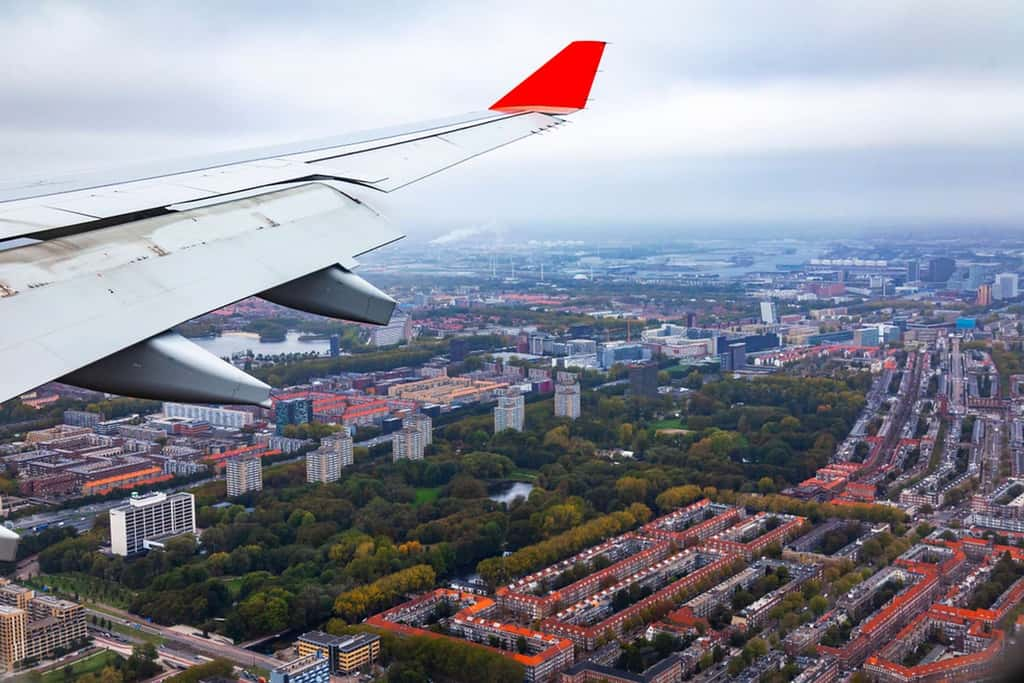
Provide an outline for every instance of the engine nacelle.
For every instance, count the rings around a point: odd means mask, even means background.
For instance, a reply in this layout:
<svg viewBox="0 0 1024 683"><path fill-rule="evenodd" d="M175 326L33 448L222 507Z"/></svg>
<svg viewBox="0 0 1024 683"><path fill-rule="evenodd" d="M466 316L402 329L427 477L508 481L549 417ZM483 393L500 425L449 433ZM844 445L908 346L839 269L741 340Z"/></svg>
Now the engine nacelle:
<svg viewBox="0 0 1024 683"><path fill-rule="evenodd" d="M291 281L263 292L259 296L264 299L287 307L333 318L382 325L387 324L396 305L395 300L359 276L339 265L335 265Z"/></svg>

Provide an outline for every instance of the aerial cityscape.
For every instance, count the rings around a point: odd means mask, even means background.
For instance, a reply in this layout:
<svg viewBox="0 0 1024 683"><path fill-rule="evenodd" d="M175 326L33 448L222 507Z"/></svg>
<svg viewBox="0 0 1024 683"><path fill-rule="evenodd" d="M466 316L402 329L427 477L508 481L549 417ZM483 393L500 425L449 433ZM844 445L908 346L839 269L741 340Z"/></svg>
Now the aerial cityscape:
<svg viewBox="0 0 1024 683"><path fill-rule="evenodd" d="M0 5L0 178L0 441L0 680L33 683L923 683L1024 680L1024 211L1020 198L1024 144L1024 11L1004 0L969 3L644 0L638 3L334 2L103 3L57 0Z"/></svg>
<svg viewBox="0 0 1024 683"><path fill-rule="evenodd" d="M999 673L1024 621L1024 392L1020 239L1009 236L989 242L948 238L925 246L884 237L801 241L494 245L471 237L448 245L406 243L366 262L363 271L401 303L387 326L336 322L252 298L191 321L178 331L273 385L272 407L195 405L115 397L54 382L3 405L0 485L6 526L24 537L1 594L0 652L9 671L62 671L61 656L121 656L116 671L192 668L284 681L318 672L349 678L544 681L976 680Z"/></svg>

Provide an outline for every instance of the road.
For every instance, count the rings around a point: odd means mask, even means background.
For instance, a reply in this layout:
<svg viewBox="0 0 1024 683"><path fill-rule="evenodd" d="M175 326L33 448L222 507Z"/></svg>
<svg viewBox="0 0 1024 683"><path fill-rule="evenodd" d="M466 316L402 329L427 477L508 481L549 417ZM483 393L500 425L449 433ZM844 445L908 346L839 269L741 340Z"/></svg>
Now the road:
<svg viewBox="0 0 1024 683"><path fill-rule="evenodd" d="M244 667L257 666L268 669L276 668L281 662L272 657L251 651L240 647L181 633L170 628L148 622L128 612L105 605L103 611L86 608L87 613L106 619L113 616L130 627L138 626L138 630L159 636L188 650L198 652L207 656L225 659Z"/></svg>

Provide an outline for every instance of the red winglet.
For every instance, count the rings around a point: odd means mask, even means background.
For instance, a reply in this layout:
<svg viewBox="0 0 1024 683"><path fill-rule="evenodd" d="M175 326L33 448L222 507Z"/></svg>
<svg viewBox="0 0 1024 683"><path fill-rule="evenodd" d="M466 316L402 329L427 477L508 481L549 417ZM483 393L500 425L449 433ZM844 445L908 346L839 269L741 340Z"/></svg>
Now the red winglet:
<svg viewBox="0 0 1024 683"><path fill-rule="evenodd" d="M554 114L568 114L584 108L606 43L601 41L576 41L571 43L521 83L491 106L491 110L510 113L531 111Z"/></svg>

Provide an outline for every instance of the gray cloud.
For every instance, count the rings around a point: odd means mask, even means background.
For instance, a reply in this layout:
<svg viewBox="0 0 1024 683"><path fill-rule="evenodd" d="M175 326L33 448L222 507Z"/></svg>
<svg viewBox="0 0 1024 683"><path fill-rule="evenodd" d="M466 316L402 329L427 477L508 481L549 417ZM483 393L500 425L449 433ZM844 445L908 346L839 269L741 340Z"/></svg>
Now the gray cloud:
<svg viewBox="0 0 1024 683"><path fill-rule="evenodd" d="M763 2L415 3L259 2L155 3L9 3L0 8L0 176L62 172L344 132L483 108L569 40L587 38L612 40L589 110L573 117L574 126L509 148L395 194L392 210L411 230L443 230L492 222L510 226L571 225L584 234L588 225L698 226L713 221L819 222L829 226L861 222L1018 221L1024 212L1016 191L1024 145L1024 13L1015 2Z"/></svg>

